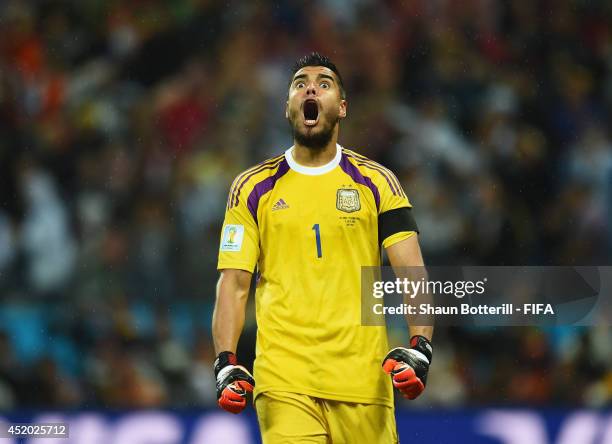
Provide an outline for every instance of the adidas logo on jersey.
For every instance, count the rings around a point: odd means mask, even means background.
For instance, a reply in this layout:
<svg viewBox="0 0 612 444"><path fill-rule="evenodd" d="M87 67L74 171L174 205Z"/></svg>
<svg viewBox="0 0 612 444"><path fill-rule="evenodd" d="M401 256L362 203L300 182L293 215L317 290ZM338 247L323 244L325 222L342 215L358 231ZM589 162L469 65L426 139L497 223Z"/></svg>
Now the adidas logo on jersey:
<svg viewBox="0 0 612 444"><path fill-rule="evenodd" d="M281 197L272 207L272 211L278 210L285 209L289 208L289 206Z"/></svg>

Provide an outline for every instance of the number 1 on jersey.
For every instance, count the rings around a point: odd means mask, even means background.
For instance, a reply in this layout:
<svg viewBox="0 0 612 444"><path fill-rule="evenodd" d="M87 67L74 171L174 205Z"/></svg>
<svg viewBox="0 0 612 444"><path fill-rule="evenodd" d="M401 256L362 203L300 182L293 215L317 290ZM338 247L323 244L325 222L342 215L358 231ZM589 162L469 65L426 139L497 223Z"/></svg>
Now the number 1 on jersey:
<svg viewBox="0 0 612 444"><path fill-rule="evenodd" d="M321 240L319 224L314 224L312 228L315 232L316 240L317 254L317 258L321 258L322 256Z"/></svg>

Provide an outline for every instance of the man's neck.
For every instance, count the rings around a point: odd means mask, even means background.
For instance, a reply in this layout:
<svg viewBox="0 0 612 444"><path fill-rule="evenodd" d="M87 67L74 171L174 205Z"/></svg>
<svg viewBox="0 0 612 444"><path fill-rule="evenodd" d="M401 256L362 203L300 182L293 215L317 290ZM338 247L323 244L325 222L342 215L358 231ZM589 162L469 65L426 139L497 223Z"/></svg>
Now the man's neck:
<svg viewBox="0 0 612 444"><path fill-rule="evenodd" d="M316 167L328 164L330 162L335 158L337 151L337 137L332 137L329 143L324 148L315 150L301 145L296 142L294 143L293 156L294 160L300 165L310 167Z"/></svg>

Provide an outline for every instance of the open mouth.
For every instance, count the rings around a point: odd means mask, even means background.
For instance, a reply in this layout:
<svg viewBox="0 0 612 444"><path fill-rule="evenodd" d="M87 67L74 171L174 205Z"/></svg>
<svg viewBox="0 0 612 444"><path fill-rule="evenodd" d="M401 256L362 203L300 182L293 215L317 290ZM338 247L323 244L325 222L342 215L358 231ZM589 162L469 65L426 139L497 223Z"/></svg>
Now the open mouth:
<svg viewBox="0 0 612 444"><path fill-rule="evenodd" d="M318 103L314 100L310 99L305 101L303 106L304 122L305 126L313 126L317 124L318 118Z"/></svg>

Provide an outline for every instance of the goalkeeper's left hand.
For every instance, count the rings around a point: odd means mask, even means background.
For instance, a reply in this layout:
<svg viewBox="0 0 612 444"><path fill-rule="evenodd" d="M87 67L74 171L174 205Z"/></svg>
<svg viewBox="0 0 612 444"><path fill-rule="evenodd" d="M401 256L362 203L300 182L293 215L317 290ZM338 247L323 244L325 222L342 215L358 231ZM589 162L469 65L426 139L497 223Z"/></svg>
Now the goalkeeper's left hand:
<svg viewBox="0 0 612 444"><path fill-rule="evenodd" d="M404 397L412 400L418 397L424 390L427 379L427 375L432 359L432 349L431 344L428 339L419 335L411 337L410 343L411 347L409 348L398 347L393 349L388 353L383 362L383 369L386 373L391 375L394 387L400 390Z"/></svg>

